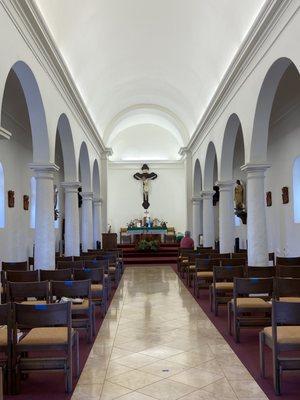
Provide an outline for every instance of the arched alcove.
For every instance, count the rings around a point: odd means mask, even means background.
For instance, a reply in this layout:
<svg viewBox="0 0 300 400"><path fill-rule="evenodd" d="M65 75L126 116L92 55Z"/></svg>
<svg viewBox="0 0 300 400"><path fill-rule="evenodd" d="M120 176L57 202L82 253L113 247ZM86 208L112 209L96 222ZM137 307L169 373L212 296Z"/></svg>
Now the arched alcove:
<svg viewBox="0 0 300 400"><path fill-rule="evenodd" d="M32 138L33 154L33 162L39 163L49 162L50 149L49 151L49 140L47 128L45 112L40 91L34 74L28 65L22 61L17 61L12 67L8 74L7 81L11 79L12 73L16 76L22 89L25 98L30 125Z"/></svg>
<svg viewBox="0 0 300 400"><path fill-rule="evenodd" d="M9 141L1 141L0 159L6 172L6 184L9 189L14 191L15 197L15 207L6 209L6 222L0 241L3 245L0 249L3 259L9 261L23 261L33 254L34 237L35 231L30 227L35 228L35 191L32 177L33 173L29 166L32 162L42 164L49 164L49 143L45 112L39 87L33 72L28 65L21 61L17 61L10 69L7 75L1 105L1 126L12 134ZM25 195L29 195L29 207L22 202Z"/></svg>
<svg viewBox="0 0 300 400"><path fill-rule="evenodd" d="M94 160L93 169L93 189L94 197L96 198L100 198L100 178L99 165L97 160Z"/></svg>
<svg viewBox="0 0 300 400"><path fill-rule="evenodd" d="M267 158L267 150L269 126L273 103L279 84L284 74L289 67L289 66L294 65L290 59L283 57L274 62L267 72L262 84L259 94L256 107L253 126L250 153L250 162L259 162L264 163Z"/></svg>
<svg viewBox="0 0 300 400"><path fill-rule="evenodd" d="M193 190L194 196L198 196L202 190L202 176L200 163L198 159L195 161L194 171Z"/></svg>
<svg viewBox="0 0 300 400"><path fill-rule="evenodd" d="M266 162L272 167L266 172L265 185L265 191L269 193L268 205L266 209L269 251L275 251L279 254L292 256L299 255L298 243L300 235L300 227L295 218L296 214L298 201L297 188L297 159L300 153L300 78L299 71L291 61L280 78L272 102L267 133L267 149ZM289 192L289 197L288 202L283 201L282 192L283 188L287 188Z"/></svg>
<svg viewBox="0 0 300 400"><path fill-rule="evenodd" d="M225 181L232 180L233 176L234 160L235 160L236 152L241 150L236 148L237 135L240 134L242 139L238 142L242 142L244 147L243 133L240 120L237 114L231 114L227 122L223 138L220 165L220 181ZM245 149L242 149L243 154Z"/></svg>
<svg viewBox="0 0 300 400"><path fill-rule="evenodd" d="M215 183L217 179L217 173L218 169L217 167L218 163L217 158L215 146L212 141L210 142L207 148L205 161L204 172L204 183L203 181L204 190L212 190Z"/></svg>
<svg viewBox="0 0 300 400"><path fill-rule="evenodd" d="M82 191L85 192L90 192L92 188L91 185L91 179L90 160L89 155L86 143L82 142L79 155L79 167L80 179L82 186Z"/></svg>
<svg viewBox="0 0 300 400"><path fill-rule="evenodd" d="M72 131L68 118L65 114L61 114L59 118L57 126L56 144L59 138L62 151L64 168L64 177L65 181L77 181L77 169Z"/></svg>

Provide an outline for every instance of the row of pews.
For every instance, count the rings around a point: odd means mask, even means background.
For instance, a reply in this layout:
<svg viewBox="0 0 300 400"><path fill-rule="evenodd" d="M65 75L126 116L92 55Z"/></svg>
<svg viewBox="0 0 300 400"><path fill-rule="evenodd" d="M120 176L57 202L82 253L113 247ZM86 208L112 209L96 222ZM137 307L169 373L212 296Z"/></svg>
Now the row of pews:
<svg viewBox="0 0 300 400"><path fill-rule="evenodd" d="M191 249L178 249L178 255L177 266L179 275L189 287L193 287L195 296L201 298L201 293L208 289L210 304L210 310L215 316L219 316L219 307L227 307L227 323L229 335L234 335L235 342L239 343L241 330L245 328L258 327L262 328L259 334L259 345L260 369L262 377L265 377L265 346L272 350L274 391L277 395L281 394L281 376L283 371L300 369L300 358L295 352L300 351L300 257L275 257L274 253L269 253L269 265L259 267L248 265L247 252L243 251L236 253L221 254L212 248L197 248L197 250Z"/></svg>
<svg viewBox="0 0 300 400"><path fill-rule="evenodd" d="M0 338L1 367L3 372L4 392L11 394L21 393L22 379L32 372L62 372L65 376L65 384L66 392L70 393L73 389L73 373L78 377L80 373L79 357L80 351L80 344L84 334L88 343L92 343L96 333L96 318L103 318L106 314L113 291L118 285L124 270L121 250L106 251L102 250L91 250L76 257L64 257L57 254L54 268L50 270L40 269L35 269L34 258L21 262L2 262L1 277Z"/></svg>

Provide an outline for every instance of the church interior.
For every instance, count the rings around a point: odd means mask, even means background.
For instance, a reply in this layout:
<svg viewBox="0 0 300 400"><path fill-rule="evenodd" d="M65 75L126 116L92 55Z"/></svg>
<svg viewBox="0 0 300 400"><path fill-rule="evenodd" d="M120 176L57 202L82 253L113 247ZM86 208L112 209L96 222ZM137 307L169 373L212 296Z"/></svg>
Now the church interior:
<svg viewBox="0 0 300 400"><path fill-rule="evenodd" d="M0 315L0 400L262 400L269 399L300 400L300 0L53 0L1 0L0 5L0 108L0 254L1 292Z"/></svg>

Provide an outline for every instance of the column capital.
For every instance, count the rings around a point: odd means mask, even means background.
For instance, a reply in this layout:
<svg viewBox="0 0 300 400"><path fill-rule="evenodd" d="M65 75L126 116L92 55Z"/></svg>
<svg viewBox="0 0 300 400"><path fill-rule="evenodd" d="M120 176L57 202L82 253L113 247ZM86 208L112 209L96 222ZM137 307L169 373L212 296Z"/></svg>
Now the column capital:
<svg viewBox="0 0 300 400"><path fill-rule="evenodd" d="M70 181L68 182L64 181L66 182L61 182L60 184L65 190L65 192L78 192L78 188L81 187L81 183L77 181Z"/></svg>
<svg viewBox="0 0 300 400"><path fill-rule="evenodd" d="M82 195L82 199L83 201L88 200L92 201L93 199L93 192L82 192L81 197Z"/></svg>
<svg viewBox="0 0 300 400"><path fill-rule="evenodd" d="M59 167L54 163L30 163L29 166L29 168L33 170L35 172L35 176L38 180L40 178L45 179L53 179L53 173L59 171Z"/></svg>
<svg viewBox="0 0 300 400"><path fill-rule="evenodd" d="M235 181L231 180L227 180L229 181L217 181L216 184L219 187L219 191L232 191Z"/></svg>
<svg viewBox="0 0 300 400"><path fill-rule="evenodd" d="M241 167L241 171L246 172L248 176L259 177L264 177L264 172L272 166L270 164L252 163L248 163L242 166Z"/></svg>
<svg viewBox="0 0 300 400"><path fill-rule="evenodd" d="M183 156L187 156L192 154L191 153L190 149L186 146L187 147L181 147L178 152L179 155L183 157Z"/></svg>
<svg viewBox="0 0 300 400"><path fill-rule="evenodd" d="M203 200L204 199L212 199L212 198L215 193L215 191L213 190L203 190L205 191L201 191L200 194Z"/></svg>
<svg viewBox="0 0 300 400"><path fill-rule="evenodd" d="M102 198L94 198L93 200L93 204L100 205L102 204L103 200Z"/></svg>
<svg viewBox="0 0 300 400"><path fill-rule="evenodd" d="M8 140L10 139L12 135L9 131L5 129L1 126L0 127L0 139Z"/></svg>
<svg viewBox="0 0 300 400"><path fill-rule="evenodd" d="M113 155L113 151L112 148L108 147L105 147L101 154L101 158L104 159L109 159L107 158Z"/></svg>
<svg viewBox="0 0 300 400"><path fill-rule="evenodd" d="M198 196L193 196L192 199L193 204L197 204L199 203L204 199L200 196L202 195L196 195Z"/></svg>

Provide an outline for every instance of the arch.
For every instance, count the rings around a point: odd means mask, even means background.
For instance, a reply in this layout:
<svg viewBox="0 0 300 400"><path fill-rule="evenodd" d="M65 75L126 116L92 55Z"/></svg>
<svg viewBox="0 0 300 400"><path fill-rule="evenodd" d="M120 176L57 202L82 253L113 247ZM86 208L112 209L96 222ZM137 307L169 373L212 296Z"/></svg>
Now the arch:
<svg viewBox="0 0 300 400"><path fill-rule="evenodd" d="M1 161L0 163L0 228L4 228L5 226L5 189L4 172L3 167Z"/></svg>
<svg viewBox="0 0 300 400"><path fill-rule="evenodd" d="M64 177L65 181L77 181L77 167L76 162L74 145L72 132L70 124L67 116L64 113L59 116L57 127L56 140L58 134L60 139L62 150L63 155L64 173Z"/></svg>
<svg viewBox="0 0 300 400"><path fill-rule="evenodd" d="M97 160L95 158L93 166L93 192L95 197L100 198L100 180L99 165Z"/></svg>
<svg viewBox="0 0 300 400"><path fill-rule="evenodd" d="M175 113L164 107L153 104L136 104L136 105L128 107L114 116L104 133L104 141L107 142L107 146L110 146L113 140L123 131L129 127L146 124L153 124L162 127L171 133L180 146L183 146L188 141L189 137L188 130L184 124Z"/></svg>
<svg viewBox="0 0 300 400"><path fill-rule="evenodd" d="M80 149L79 158L79 163L81 178L82 188L83 192L90 192L91 190L91 179L90 160L87 146L85 142L82 142Z"/></svg>
<svg viewBox="0 0 300 400"><path fill-rule="evenodd" d="M270 117L274 99L278 86L283 75L287 69L292 64L298 70L294 63L288 58L283 57L276 60L269 69L263 81L259 94L256 106L250 150L250 162L265 162L267 158L267 149L269 125Z"/></svg>
<svg viewBox="0 0 300 400"><path fill-rule="evenodd" d="M205 161L204 172L204 190L212 190L214 185L214 172L215 162L218 164L216 151L215 146L213 142L210 142L207 148Z"/></svg>
<svg viewBox="0 0 300 400"><path fill-rule="evenodd" d="M48 133L45 112L41 95L36 79L32 71L28 65L22 61L17 61L12 67L7 76L6 83L12 70L15 73L19 81L23 91L26 101L28 114L29 116L33 146L33 162L37 163L40 162L44 163L50 161L50 150Z"/></svg>
<svg viewBox="0 0 300 400"><path fill-rule="evenodd" d="M220 165L219 177L221 181L225 181L233 179L233 163L235 146L237 135L240 128L243 140L243 147L244 145L244 141L243 132L240 120L236 113L232 113L229 118L226 125L225 130L223 137Z"/></svg>
<svg viewBox="0 0 300 400"><path fill-rule="evenodd" d="M202 190L202 176L200 163L198 159L197 159L194 166L194 173L193 190L194 196L198 196Z"/></svg>

